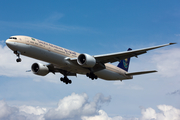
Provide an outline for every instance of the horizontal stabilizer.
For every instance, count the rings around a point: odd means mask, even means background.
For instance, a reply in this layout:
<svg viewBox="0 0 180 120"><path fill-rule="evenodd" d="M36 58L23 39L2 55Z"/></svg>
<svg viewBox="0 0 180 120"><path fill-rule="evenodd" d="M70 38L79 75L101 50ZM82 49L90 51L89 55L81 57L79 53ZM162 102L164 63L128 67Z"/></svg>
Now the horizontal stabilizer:
<svg viewBox="0 0 180 120"><path fill-rule="evenodd" d="M147 71L137 72L130 73L126 73L126 75L133 75L131 76L136 75L146 74L156 72L158 71L155 70L151 71Z"/></svg>

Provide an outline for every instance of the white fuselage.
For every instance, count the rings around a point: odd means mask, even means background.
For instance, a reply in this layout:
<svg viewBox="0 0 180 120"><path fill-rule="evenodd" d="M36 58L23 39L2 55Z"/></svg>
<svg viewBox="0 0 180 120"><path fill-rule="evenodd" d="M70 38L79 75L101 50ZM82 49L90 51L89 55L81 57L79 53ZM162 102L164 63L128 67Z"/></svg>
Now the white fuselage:
<svg viewBox="0 0 180 120"><path fill-rule="evenodd" d="M11 36L14 37L18 38L16 39L7 39L6 42L7 45L10 49L14 51L18 51L23 55L33 58L50 63L56 66L61 69L75 73L82 74L84 74L89 73L89 69L83 67L77 64L75 64L67 60L69 58L77 58L80 54L76 52L57 46L43 41L26 36ZM105 69L99 71L94 73L96 75L100 78L107 80L117 80L132 79L132 76L129 76L125 74L127 72L123 70L122 69L111 64L106 63L105 65Z"/></svg>

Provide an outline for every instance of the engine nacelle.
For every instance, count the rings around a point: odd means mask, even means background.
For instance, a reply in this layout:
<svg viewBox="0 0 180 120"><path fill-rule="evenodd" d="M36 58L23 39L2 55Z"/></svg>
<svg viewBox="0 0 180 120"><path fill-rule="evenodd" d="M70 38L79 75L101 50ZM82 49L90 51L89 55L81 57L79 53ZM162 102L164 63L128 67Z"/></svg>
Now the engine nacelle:
<svg viewBox="0 0 180 120"><path fill-rule="evenodd" d="M31 66L31 70L32 70L34 74L44 76L48 74L49 72L49 68L47 66L40 63L35 63Z"/></svg>
<svg viewBox="0 0 180 120"><path fill-rule="evenodd" d="M77 62L78 64L84 67L86 67L90 68L94 67L96 63L96 59L92 56L87 54L80 54L78 57Z"/></svg>

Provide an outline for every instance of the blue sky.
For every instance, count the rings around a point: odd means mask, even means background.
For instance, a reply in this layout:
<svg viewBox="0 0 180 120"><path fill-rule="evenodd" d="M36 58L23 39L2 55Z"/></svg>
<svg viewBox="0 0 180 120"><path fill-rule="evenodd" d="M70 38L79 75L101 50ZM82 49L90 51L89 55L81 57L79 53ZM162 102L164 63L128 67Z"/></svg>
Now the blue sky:
<svg viewBox="0 0 180 120"><path fill-rule="evenodd" d="M22 56L22 63L15 63L16 57L12 52L5 44L5 40L12 35L26 35L81 53L86 53L93 55L125 51L130 47L136 49L172 42L180 43L180 2L176 0L171 1L159 0L144 1L140 0L136 1L131 0L127 1L106 1L108 0L101 1L97 0L87 1L78 0L70 1L51 1L43 0L36 1L10 0L8 1L0 1L0 60L0 98L1 110L5 110L4 114L0 114L0 119L11 118L16 115L17 119L23 118L38 119L81 119L85 120L94 119L107 118L115 120L123 118L124 119L151 119L146 116L157 119L162 119L161 115L165 115L171 112L174 118L179 118L180 114L175 114L171 111L180 111L180 106L179 102L180 98L180 82L179 55L180 49L179 44L148 52L147 54L131 59L130 72L145 70L158 70L158 73L141 76L135 76L133 80L123 81L124 82L105 81L100 79L93 81L85 76L71 77L74 82L70 85L65 85L58 80L62 75L58 74L54 75L50 74L45 77L37 76L31 73L24 72L29 69L33 63L39 61ZM72 102L72 106L67 109L61 106ZM79 102L78 106L74 106L76 100ZM66 111L66 114L63 114L62 110ZM167 107L169 111L165 111ZM57 112L53 112L56 108ZM168 115L164 116L168 119ZM87 105L90 108L86 109Z"/></svg>

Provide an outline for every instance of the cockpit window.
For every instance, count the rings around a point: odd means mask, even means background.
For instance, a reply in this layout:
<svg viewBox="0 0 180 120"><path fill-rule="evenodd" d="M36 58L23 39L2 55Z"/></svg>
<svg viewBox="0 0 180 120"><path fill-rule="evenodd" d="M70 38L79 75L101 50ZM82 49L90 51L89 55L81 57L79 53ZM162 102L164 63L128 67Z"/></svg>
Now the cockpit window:
<svg viewBox="0 0 180 120"><path fill-rule="evenodd" d="M11 37L8 39L18 39L15 37Z"/></svg>

